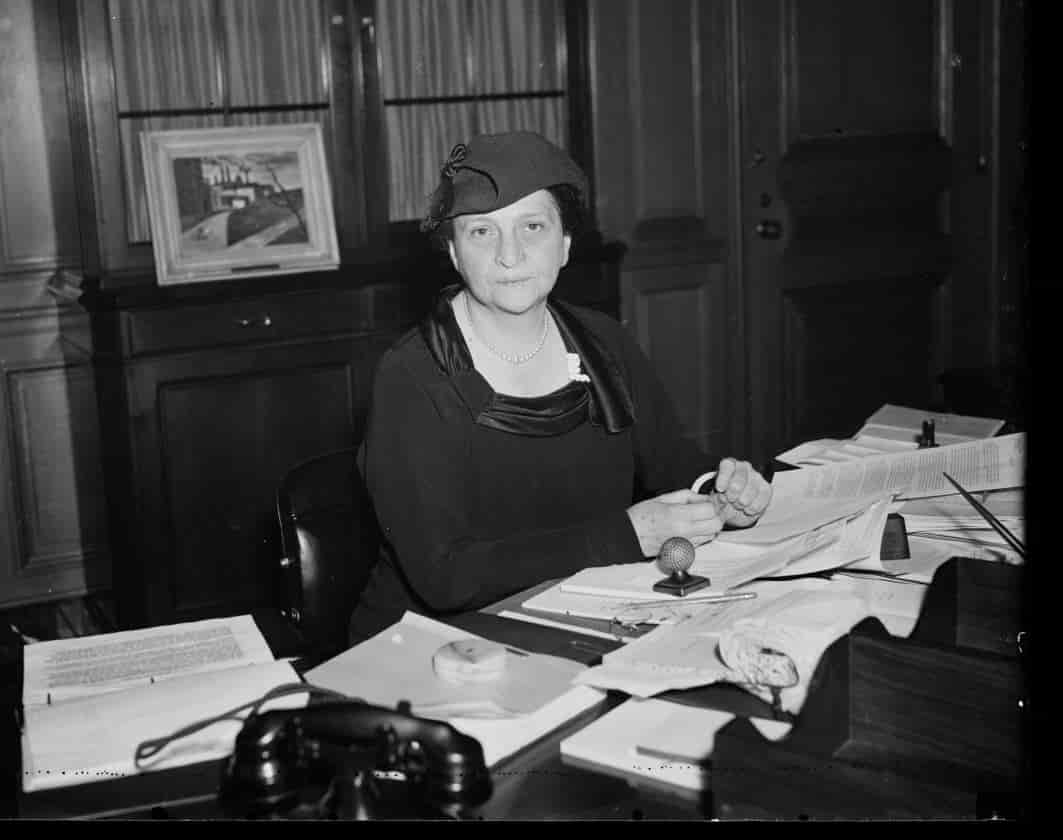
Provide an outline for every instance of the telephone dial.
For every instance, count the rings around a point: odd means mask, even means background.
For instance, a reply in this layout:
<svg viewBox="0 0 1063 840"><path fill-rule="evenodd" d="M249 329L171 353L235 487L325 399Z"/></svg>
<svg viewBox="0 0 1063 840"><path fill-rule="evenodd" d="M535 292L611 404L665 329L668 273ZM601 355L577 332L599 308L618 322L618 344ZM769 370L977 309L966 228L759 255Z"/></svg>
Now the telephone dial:
<svg viewBox="0 0 1063 840"><path fill-rule="evenodd" d="M492 786L480 743L443 722L414 717L404 702L393 710L356 701L313 703L302 709L273 710L249 715L236 739L232 755L223 765L218 802L230 817L257 819L394 819L415 818L462 819L491 797Z"/></svg>

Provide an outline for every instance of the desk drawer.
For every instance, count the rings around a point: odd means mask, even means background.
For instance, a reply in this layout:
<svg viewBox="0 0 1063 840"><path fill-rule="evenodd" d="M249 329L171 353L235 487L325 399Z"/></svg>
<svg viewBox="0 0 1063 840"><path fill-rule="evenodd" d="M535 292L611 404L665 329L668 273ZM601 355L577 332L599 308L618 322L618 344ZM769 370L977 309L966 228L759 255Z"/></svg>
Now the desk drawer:
<svg viewBox="0 0 1063 840"><path fill-rule="evenodd" d="M137 356L215 346L289 340L297 338L348 332L363 332L389 327L374 315L379 309L372 287L349 290L334 290L266 296L241 300L182 306L168 309L148 309L123 313L123 330L127 354Z"/></svg>

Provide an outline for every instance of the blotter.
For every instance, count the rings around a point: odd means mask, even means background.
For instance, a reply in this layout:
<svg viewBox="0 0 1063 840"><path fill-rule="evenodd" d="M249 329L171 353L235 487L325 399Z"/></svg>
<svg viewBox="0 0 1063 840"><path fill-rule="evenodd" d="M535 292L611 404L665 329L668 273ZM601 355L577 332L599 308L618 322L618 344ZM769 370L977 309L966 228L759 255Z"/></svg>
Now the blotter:
<svg viewBox="0 0 1063 840"><path fill-rule="evenodd" d="M433 656L452 641L467 644L473 639L492 647L490 641L471 636L468 632L408 611L399 622L306 673L308 683L355 697L375 705L394 708L401 701L409 702L414 715L447 721L457 729L480 740L488 766L492 765L556 728L559 724L604 701L604 693L588 687L573 685L573 678L586 667L569 659L506 648L505 666L499 680L458 683L440 678L433 668Z"/></svg>

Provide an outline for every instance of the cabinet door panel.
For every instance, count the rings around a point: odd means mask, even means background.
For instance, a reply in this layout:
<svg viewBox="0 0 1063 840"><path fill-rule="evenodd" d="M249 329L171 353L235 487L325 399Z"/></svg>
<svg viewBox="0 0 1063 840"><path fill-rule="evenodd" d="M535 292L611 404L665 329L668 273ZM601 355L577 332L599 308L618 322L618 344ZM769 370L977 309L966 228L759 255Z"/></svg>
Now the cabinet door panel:
<svg viewBox="0 0 1063 840"><path fill-rule="evenodd" d="M329 450L349 446L361 435L372 372L381 352L393 338L379 335L300 344L238 349L224 354L192 354L137 363L132 372L135 486L148 489L129 504L144 520L133 525L137 546L116 565L117 608L122 625L171 622L244 611L273 603L273 569L279 555L275 540L274 492L284 472L301 460Z"/></svg>
<svg viewBox="0 0 1063 840"><path fill-rule="evenodd" d="M727 405L729 378L726 364L727 312L723 268L720 264L702 263L689 265L667 265L624 271L625 289L629 303L628 325L653 363L687 433L710 455L722 454L729 440Z"/></svg>
<svg viewBox="0 0 1063 840"><path fill-rule="evenodd" d="M49 367L0 373L0 476L10 476L0 490L0 606L79 593L107 586L110 573L104 518L103 482L98 457L99 452L93 376L87 366Z"/></svg>
<svg viewBox="0 0 1063 840"><path fill-rule="evenodd" d="M236 376L206 377L163 385L158 392L166 486L173 518L175 550L174 593L177 610L208 608L225 602L250 604L269 600L268 566L273 515L273 493L285 470L301 459L317 453L350 445L352 434L352 384L349 364L343 363L316 368L260 372Z"/></svg>

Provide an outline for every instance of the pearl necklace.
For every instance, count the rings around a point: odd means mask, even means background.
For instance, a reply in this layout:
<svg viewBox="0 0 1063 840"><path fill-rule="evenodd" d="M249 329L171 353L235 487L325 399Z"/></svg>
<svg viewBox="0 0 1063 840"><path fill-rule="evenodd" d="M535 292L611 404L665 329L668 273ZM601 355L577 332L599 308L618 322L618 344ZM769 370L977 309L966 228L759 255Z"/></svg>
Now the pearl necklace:
<svg viewBox="0 0 1063 840"><path fill-rule="evenodd" d="M485 339L477 330L473 321L469 301L469 294L463 294L467 319L474 335L493 355L510 364L519 365L526 363L536 356L544 347L549 330L550 319L548 313L544 312L544 320L542 334L535 348L527 353L515 355L506 353L496 348Z"/></svg>

